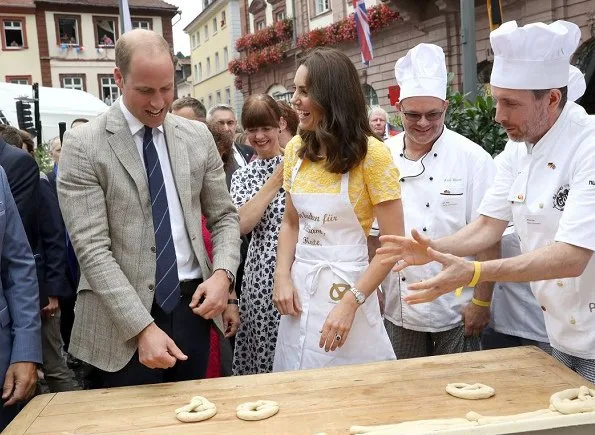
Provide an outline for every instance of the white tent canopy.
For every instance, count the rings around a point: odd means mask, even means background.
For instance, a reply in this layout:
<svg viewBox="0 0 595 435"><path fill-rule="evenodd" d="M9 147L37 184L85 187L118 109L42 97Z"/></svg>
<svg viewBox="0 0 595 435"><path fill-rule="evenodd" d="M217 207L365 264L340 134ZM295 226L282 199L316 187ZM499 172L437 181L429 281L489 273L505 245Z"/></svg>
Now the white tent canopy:
<svg viewBox="0 0 595 435"><path fill-rule="evenodd" d="M70 129L70 123L77 118L93 119L108 109L107 105L101 100L89 93L79 90L45 87L39 87L40 113L42 128L42 140L45 142L59 135L58 122L66 122L66 126ZM33 98L32 86L0 82L0 109L11 125L18 128L16 109L16 102L19 97ZM33 114L33 102L31 108Z"/></svg>

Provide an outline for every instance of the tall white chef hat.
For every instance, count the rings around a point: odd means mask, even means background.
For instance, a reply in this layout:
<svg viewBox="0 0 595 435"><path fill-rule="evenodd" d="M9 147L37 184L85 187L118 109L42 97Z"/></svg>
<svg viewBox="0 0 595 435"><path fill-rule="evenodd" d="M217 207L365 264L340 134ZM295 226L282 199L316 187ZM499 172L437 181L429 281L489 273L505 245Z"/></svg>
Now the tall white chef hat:
<svg viewBox="0 0 595 435"><path fill-rule="evenodd" d="M577 100L585 93L586 89L586 83L584 75L577 67L571 65L569 73L568 92L568 100L573 101Z"/></svg>
<svg viewBox="0 0 595 435"><path fill-rule="evenodd" d="M395 65L395 75L397 82L400 87L400 100L416 96L428 96L435 97L446 100L447 78L447 74L445 62L445 56L442 48L436 45L421 43L408 51L406 55L398 60Z"/></svg>
<svg viewBox="0 0 595 435"><path fill-rule="evenodd" d="M537 23L528 24L523 27L518 27L516 21L506 22L490 34L491 45L494 53L494 61L490 83L499 88L532 90L560 88L568 85L568 72L570 57L578 46L580 38L580 29L573 23L560 20L551 24Z"/></svg>

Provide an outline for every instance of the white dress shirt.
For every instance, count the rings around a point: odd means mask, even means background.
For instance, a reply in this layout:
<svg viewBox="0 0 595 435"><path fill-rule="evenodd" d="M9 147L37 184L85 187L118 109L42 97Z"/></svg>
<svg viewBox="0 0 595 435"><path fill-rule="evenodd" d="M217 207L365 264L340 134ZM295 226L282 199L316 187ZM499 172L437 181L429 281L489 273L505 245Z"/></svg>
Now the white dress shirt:
<svg viewBox="0 0 595 435"><path fill-rule="evenodd" d="M203 277L198 261L193 251L184 221L183 213L171 167L163 126L162 125L152 129L153 139L159 159L164 180L169 211L172 235L175 248L179 281L185 281ZM131 132L141 159L144 165L143 145L144 125L132 115L125 105L123 96L120 100L120 106ZM199 219L202 217L198 216L195 218Z"/></svg>
<svg viewBox="0 0 595 435"><path fill-rule="evenodd" d="M572 102L567 102L557 121L536 145L509 141L499 157L497 174L479 209L480 214L506 221L513 220L520 239L522 253L529 252L556 242L562 242L590 250L595 251L595 119L587 115L583 108ZM595 257L592 257L581 276L531 282L531 288L543 312L547 331L552 347L567 354L586 359L595 359Z"/></svg>

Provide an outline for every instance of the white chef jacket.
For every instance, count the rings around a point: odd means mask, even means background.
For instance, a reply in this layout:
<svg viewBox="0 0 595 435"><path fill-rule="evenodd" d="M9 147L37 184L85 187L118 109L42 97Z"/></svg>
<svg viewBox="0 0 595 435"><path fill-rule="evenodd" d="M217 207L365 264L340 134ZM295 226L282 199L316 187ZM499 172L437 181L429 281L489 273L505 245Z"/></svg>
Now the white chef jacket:
<svg viewBox="0 0 595 435"><path fill-rule="evenodd" d="M536 145L508 141L498 166L498 172L479 209L480 214L507 221L513 220L520 239L522 252L529 252L557 241L563 242L591 250L595 250L595 119L587 115L583 108L572 102L568 102L554 125ZM595 259L592 258L581 276L576 278L567 278L532 282L531 287L536 298L543 311L547 333L552 346L565 353L585 359L595 359Z"/></svg>
<svg viewBox="0 0 595 435"><path fill-rule="evenodd" d="M457 133L446 128L427 155L415 162L404 157L403 146L405 134L402 133L386 141L401 175L401 189L404 213L405 234L410 234L412 228L418 229L419 233L434 239L453 234L477 217L476 211L495 174L495 165L490 155L478 145ZM437 261L421 266L410 266L399 274L391 273L388 286L384 283L383 288L386 292L385 317L396 325L412 330L430 332L439 332L449 330L461 324L462 318L460 311L471 299L473 291L468 287L459 298L452 291L429 303L410 305L403 303L403 298L412 293L407 289L407 284L430 278L439 273L442 267Z"/></svg>
<svg viewBox="0 0 595 435"><path fill-rule="evenodd" d="M549 342L546 331L543 313L532 292L529 283L519 282L497 282L494 286L494 292L492 298L490 327L500 333L540 342ZM502 238L501 245L502 258L510 258L521 254L520 241L513 225L509 225Z"/></svg>

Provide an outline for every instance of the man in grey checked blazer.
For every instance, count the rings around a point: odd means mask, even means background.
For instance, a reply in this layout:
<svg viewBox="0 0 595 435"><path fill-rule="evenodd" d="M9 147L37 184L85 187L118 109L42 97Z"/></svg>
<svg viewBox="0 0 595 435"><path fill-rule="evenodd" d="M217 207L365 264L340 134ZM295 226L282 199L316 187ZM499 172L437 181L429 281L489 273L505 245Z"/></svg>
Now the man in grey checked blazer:
<svg viewBox="0 0 595 435"><path fill-rule="evenodd" d="M81 267L81 276L69 353L99 369L97 385L107 387L198 378L204 376L208 354L210 319L227 312L229 292L239 261L240 236L238 215L227 191L222 163L211 135L202 123L187 120L168 113L174 94L174 69L170 50L165 40L154 32L136 29L123 35L116 45L115 79L123 96L97 119L67 132L64 139L58 177L58 192L64 219ZM156 241L151 196L143 151L146 142L154 143L164 180L180 284L179 301L173 311L155 302L160 278L156 274L156 266L161 249ZM204 213L213 241L213 264L208 260L201 232L201 217Z"/></svg>

